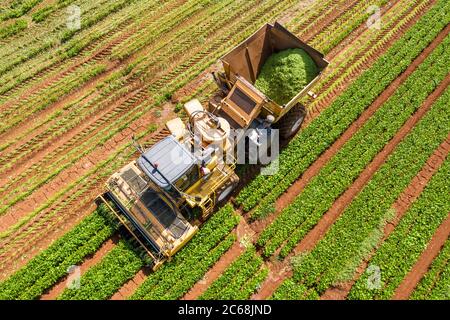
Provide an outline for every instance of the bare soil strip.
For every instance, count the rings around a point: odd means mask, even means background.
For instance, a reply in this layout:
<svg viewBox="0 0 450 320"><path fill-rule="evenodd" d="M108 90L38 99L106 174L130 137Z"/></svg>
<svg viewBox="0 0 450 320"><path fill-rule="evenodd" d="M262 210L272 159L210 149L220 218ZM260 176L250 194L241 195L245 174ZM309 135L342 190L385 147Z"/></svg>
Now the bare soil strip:
<svg viewBox="0 0 450 320"><path fill-rule="evenodd" d="M353 7L358 4L359 0L351 0L353 1L348 1L343 5L339 7L339 4L337 4L336 10L332 10L329 14L322 17L319 17L316 21L318 22L316 26L309 32L303 35L303 41L308 42L315 38L319 34L328 26L334 21L346 12L352 10Z"/></svg>
<svg viewBox="0 0 450 320"><path fill-rule="evenodd" d="M309 167L305 172L276 202L276 212L267 218L253 223L250 226L258 233L265 229L280 213L289 204L298 196L306 185L320 170L340 149L351 137L378 109L396 90L407 78L426 58L443 39L448 33L449 26L447 26L433 41L408 67L401 75L394 80L372 104L369 108L365 110L357 120L346 130L342 136ZM397 136L386 146L390 151L384 149L374 160L380 163L372 162L358 178L355 182L359 184L361 188L384 161L393 149L409 131L411 129L412 123L416 123L425 113L429 109L430 105L440 94L446 88L445 83L448 85L448 76L441 85L433 93L416 114L412 116L402 128L405 132L401 134L401 138L394 143L393 141L397 139ZM315 243L322 237L335 220L349 199L353 199L352 193L354 193L352 185L341 197L333 212L328 211L311 232L305 237L288 257L285 261L289 259L292 255L297 254L302 251L314 247ZM282 280L274 282L266 281L262 286L260 292L264 292L264 295L259 295L258 298L268 298L282 281ZM272 274L271 268L268 275ZM343 196L349 198L344 200ZM269 286L271 290L264 287Z"/></svg>
<svg viewBox="0 0 450 320"><path fill-rule="evenodd" d="M79 217L82 214L77 210L80 202L82 202L83 209L85 209L88 204L85 202L80 201L80 198L89 199L88 201L92 201L101 190L101 184L96 184L87 191L83 191L83 195L75 199L69 200L65 197L58 199L57 203L48 210L46 210L35 219L29 223L25 227L17 232L22 233L24 228L30 232L29 228L34 230L34 222L41 220L45 220L52 219L50 224L45 224L36 231L26 233L29 238L36 242L39 241L40 232L42 232L44 227L48 232L50 227L54 226L54 224L63 222L66 223L70 216L75 212ZM2 261L5 265L9 262L16 256L23 253L25 249L24 241L29 242L29 239L21 239L21 241L16 241L14 237L9 237L8 241L17 243L8 246L8 256L6 259L6 255L2 255ZM57 209L63 203L67 208L67 204L74 205L69 210L64 209L62 214L58 209L58 216L50 218L46 218L46 212ZM261 15L271 13L270 8L268 8L263 12L251 17L251 21L256 19L260 19ZM117 139L111 139L109 143L106 144L108 149L117 149L116 145ZM139 119L140 127L147 128L151 123L155 123L155 121L144 124L142 124L142 118ZM188 64L182 67L184 68L188 68L198 62L197 60L193 60ZM167 77L156 83L157 86L163 84L168 79ZM230 40L233 36L233 34L229 34L225 40ZM93 163L97 163L101 159L90 159ZM118 140L122 141L125 137L119 134L118 136L120 136ZM38 204L34 202L29 204L34 207ZM24 208L24 211L29 212L29 209ZM84 210L84 215L89 213ZM145 100L145 96L139 100ZM159 119L159 121L164 121L164 119ZM204 54L207 54L211 51L208 51ZM17 246L20 247L15 250ZM58 188L54 189L58 191ZM20 261L24 263L26 261Z"/></svg>
<svg viewBox="0 0 450 320"><path fill-rule="evenodd" d="M193 300L197 299L200 295L204 293L207 288L218 278L229 265L245 251L246 242L250 243L254 242L255 238L255 233L251 230L249 226L244 219L241 219L237 227L233 231L237 236L237 241L233 245L208 271L202 279L196 283L182 299L185 300Z"/></svg>
<svg viewBox="0 0 450 320"><path fill-rule="evenodd" d="M450 213L445 221L441 224L432 238L424 252L421 255L419 259L396 290L393 297L394 300L406 300L411 295L418 283L427 272L430 266L441 250L450 235Z"/></svg>
<svg viewBox="0 0 450 320"><path fill-rule="evenodd" d="M242 251L242 247L236 243L208 272L205 276L205 278L198 282L186 295L184 299L192 300L195 299L204 292L209 285L224 271L229 264L237 258ZM307 38L311 38L316 35L328 25L330 24L347 10L351 9L356 4L356 0L355 2L347 3L342 9L335 11L333 11L321 21L319 25L315 29L317 32L304 36ZM270 270L279 268L278 264L271 262L266 263L266 264ZM273 273L272 271L268 281L272 282L276 282L279 277L273 277ZM283 265L283 270L277 270L277 273L282 272L282 273L289 272L289 268ZM259 229L252 227L253 233L259 234L264 229Z"/></svg>
<svg viewBox="0 0 450 320"><path fill-rule="evenodd" d="M242 251L242 246L235 244L208 272L205 277L205 278L200 281L188 292L184 298L190 300L195 299L204 292L209 285L225 270L228 265L232 263L239 255ZM319 32L329 24L339 17L346 10L340 10L338 15L334 12L330 14L330 17L327 17L327 21L323 25L318 27ZM203 80L204 82L207 77L207 73L203 73L194 80L197 85ZM133 279L125 286L128 288L137 282ZM185 95L185 91L181 95L179 90L175 97ZM113 298L127 297L123 294L115 296ZM218 66L213 66L209 68L208 73L212 70ZM348 3L345 8L349 8ZM239 226L238 228L238 238L239 236ZM357 3L354 2L351 7ZM250 233L254 233L253 229Z"/></svg>
<svg viewBox="0 0 450 320"><path fill-rule="evenodd" d="M267 218L253 222L251 226L256 232L260 232L268 226L285 207L295 199L309 182L321 169L340 149L351 137L378 109L382 104L386 102L395 91L409 76L417 68L442 40L447 34L449 27L446 27L433 41L408 67L401 75L394 80L372 104L360 116L334 143L334 144L325 151L304 173L285 193L278 198L275 204L276 212Z"/></svg>
<svg viewBox="0 0 450 320"><path fill-rule="evenodd" d="M125 285L124 288L123 287L120 292L121 292L120 294L118 293L117 294L122 297L124 297L128 295L126 292L127 291L125 287L126 287ZM131 281L135 280L139 281L137 280L139 277L138 275L141 275L142 281L143 281L145 274L142 274L142 271L136 276L138 278ZM122 289L126 291L122 292L122 291L123 290ZM276 268L276 266L272 267L275 268ZM133 292L134 290L133 291L129 291L129 292ZM219 267L220 266L216 267L219 268ZM213 271L211 270L210 270L211 272ZM135 282L134 282L135 284L137 283Z"/></svg>
<svg viewBox="0 0 450 320"><path fill-rule="evenodd" d="M106 241L95 254L86 258L79 267L80 267L81 276L91 267L101 261L104 256L114 248L118 241L119 237L115 235ZM40 297L41 300L55 300L64 290L66 287L67 276L59 280L55 285Z"/></svg>
<svg viewBox="0 0 450 320"><path fill-rule="evenodd" d="M417 123L428 111L436 100L444 91L450 83L450 74L429 97L425 101L413 115L412 115L383 149L364 170L348 189L337 199L319 222L303 239L294 250L295 255L305 251L311 250L315 245L324 235L349 204L353 201L353 199L364 187L374 174L384 163L389 156L403 139L407 136Z"/></svg>
<svg viewBox="0 0 450 320"><path fill-rule="evenodd" d="M223 272L245 249L244 243L249 240L251 243L254 238L254 233L242 218L238 226L231 232L236 234L238 239L233 245L208 271L202 279L196 283L182 299L185 300L196 300ZM144 268L122 287L111 299L116 300L123 300L129 298L143 282L150 271Z"/></svg>
<svg viewBox="0 0 450 320"><path fill-rule="evenodd" d="M386 225L383 231L384 234L380 244L385 241L394 230L403 216L408 210L412 204L420 195L433 175L436 173L444 161L450 150L450 134L446 140L441 144L429 158L424 166L398 198L392 207L395 211L396 215L392 221ZM321 299L327 300L331 299L336 300L344 300L347 296L353 285L356 282L366 269L371 258L377 250L373 250L369 256L365 259L357 269L352 280L330 288L322 295ZM399 295L396 299L400 299L403 297L407 298L414 288L411 288L413 282L417 280L414 287L424 274L417 279L410 279L404 290L399 287L397 290ZM413 274L409 274L405 280L410 276L415 278L417 275ZM417 268L424 268L423 263L417 266ZM426 261L431 258L428 255ZM439 235L437 238L442 239Z"/></svg>
<svg viewBox="0 0 450 320"><path fill-rule="evenodd" d="M218 261L205 275L201 280L196 283L182 299L183 300L193 300L197 299L200 295L204 293L209 286L215 281L234 260L238 258L240 254L245 250L237 240L233 245Z"/></svg>
<svg viewBox="0 0 450 320"><path fill-rule="evenodd" d="M111 300L125 300L133 294L136 289L137 288L143 283L148 275L152 272L150 268L145 267L141 269L138 273L115 293L111 298Z"/></svg>
<svg viewBox="0 0 450 320"><path fill-rule="evenodd" d="M343 40L337 45L327 54L326 58L330 61L336 56L346 47L350 44L354 42L360 35L368 29L367 23L363 23L360 25L354 30ZM381 18L395 6L399 3L399 0L395 1L391 1L387 3L387 4L380 8L380 12Z"/></svg>
<svg viewBox="0 0 450 320"><path fill-rule="evenodd" d="M410 17L402 26L395 35L390 38L381 46L368 57L364 57L364 52L362 52L349 59L345 59L345 68L349 68L358 63L362 62L359 68L355 68L341 80L339 85L325 95L321 97L309 111L305 119L304 124L307 125L335 100L337 96L338 96L349 87L349 85L374 63L377 58L381 55L411 27L435 2L435 0L426 2L422 11L418 11L415 15ZM346 48L351 47L353 43L359 39L362 34L361 29L365 32L370 32L365 23L352 32L348 37L354 37L352 41L348 43L346 47L342 48L341 46L339 51L332 50L326 57L328 60L339 55L346 51ZM385 30L381 33L372 41L372 45L376 45L390 30ZM322 90L325 91L333 85L337 80L340 75L336 75L325 86ZM409 13L408 11L398 19L395 24L401 23ZM395 7L395 5L386 8L386 13ZM355 37L353 34L359 34Z"/></svg>
<svg viewBox="0 0 450 320"><path fill-rule="evenodd" d="M95 206L93 201L103 188L102 184L97 183L96 185L89 189L79 197L71 198L72 192L65 195L48 208L44 210L13 234L0 242L0 248L8 248L0 256L2 276L11 271L10 268L16 269L25 264L29 260L25 259L16 260L17 256L27 254L27 258L31 258L35 253L49 245L53 239L63 235L69 228L73 226L93 210ZM130 126L131 132L121 132L111 139L99 151L98 155L102 157L107 153L117 149L126 141L128 141L134 131L136 133L141 132L150 126L155 120L151 114L147 114L139 119ZM60 183L64 183L68 180L73 181L79 177L79 173L75 171L70 175L61 176ZM96 158L91 155L86 158L91 165L102 160ZM64 184L53 184L46 187L48 188L53 187L53 192L57 192ZM19 235L24 233L27 235L19 240L13 235ZM89 168L83 168L83 162L77 167L83 171ZM149 136L149 140L158 135L159 131ZM64 223L62 227L54 228L55 224L61 225L62 220ZM17 212L14 218L16 222L19 217ZM60 209L61 204L65 205L65 209ZM45 220L45 223L39 224L40 220ZM159 120L165 120L164 114ZM30 213L30 209L22 211ZM46 216L53 214L50 218ZM15 258L14 264L13 266L12 263ZM88 179L85 183L89 183Z"/></svg>

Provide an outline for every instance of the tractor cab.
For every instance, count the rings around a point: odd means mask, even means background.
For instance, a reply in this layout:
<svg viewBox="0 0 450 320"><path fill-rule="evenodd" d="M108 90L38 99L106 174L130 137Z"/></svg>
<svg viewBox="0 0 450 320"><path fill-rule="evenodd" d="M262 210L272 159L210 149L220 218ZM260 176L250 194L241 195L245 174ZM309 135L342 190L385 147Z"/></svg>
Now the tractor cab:
<svg viewBox="0 0 450 320"><path fill-rule="evenodd" d="M99 196L139 243L154 260L156 269L167 257L172 256L189 241L198 229L198 225L210 215L216 206L227 198L238 183L239 179L235 172L236 158L240 156L239 147L241 142L257 147L259 160L269 149L273 150L272 138L278 134L277 128L283 138L291 137L300 126L306 112L299 101L318 79L328 64L321 53L306 44L279 24L266 24L220 59L224 70L213 74L219 89L205 107L196 98L184 104L186 119L175 118L164 124L169 134L145 151L136 141L135 145L141 156L113 174L106 182L106 193ZM256 88L254 84L265 62L272 54L291 48L302 48L314 61L320 73L285 104L278 104Z"/></svg>

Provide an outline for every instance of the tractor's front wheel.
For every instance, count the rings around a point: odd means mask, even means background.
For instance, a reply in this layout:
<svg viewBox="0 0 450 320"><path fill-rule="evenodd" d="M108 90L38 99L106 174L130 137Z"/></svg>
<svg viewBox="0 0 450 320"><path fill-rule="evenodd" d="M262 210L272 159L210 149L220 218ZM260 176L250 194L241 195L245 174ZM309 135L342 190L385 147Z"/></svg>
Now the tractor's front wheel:
<svg viewBox="0 0 450 320"><path fill-rule="evenodd" d="M299 129L306 115L306 110L304 106L298 103L289 110L276 125L276 128L280 130L280 137L284 139L288 139L295 135Z"/></svg>

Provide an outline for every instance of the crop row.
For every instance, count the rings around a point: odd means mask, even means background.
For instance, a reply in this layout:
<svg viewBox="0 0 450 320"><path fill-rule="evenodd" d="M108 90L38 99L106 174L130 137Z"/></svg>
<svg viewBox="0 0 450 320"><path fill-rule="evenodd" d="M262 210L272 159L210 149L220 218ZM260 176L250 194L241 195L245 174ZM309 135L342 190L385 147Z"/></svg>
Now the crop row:
<svg viewBox="0 0 450 320"><path fill-rule="evenodd" d="M10 24L5 27L0 28L0 40L16 34L23 30L27 28L27 24L26 20L20 19L16 21L12 24Z"/></svg>
<svg viewBox="0 0 450 320"><path fill-rule="evenodd" d="M185 28L173 35L178 38L158 46L165 47L164 50L159 50L157 55L144 57L133 64L133 74L131 78L138 78L142 80L148 81L147 78L153 79L155 67L160 70L163 64L167 69L174 68L169 72L165 74L156 83L151 92L160 91L161 87L160 84L171 80L178 81L172 78L192 68L194 63L204 67L211 65L210 54L214 53L216 59L221 56L217 52L223 53L230 48L229 42L232 38L236 44L246 36L253 32L255 26L259 25L259 16L268 14L274 16L281 11L280 4L275 1L271 0L251 10L252 5L255 7L255 2L247 2L239 6L239 2L235 3L216 14L205 22L198 25L195 29ZM188 50L192 56L190 58L186 57L182 63L176 62L179 55L173 53L184 52ZM284 8L292 4L292 1L288 1L282 4ZM242 23L242 21L248 21L249 18L253 21L252 25ZM216 6L212 6L208 11L212 10L216 10ZM169 62L161 62L162 59ZM213 37L211 40L207 37ZM195 50L191 51L194 46Z"/></svg>
<svg viewBox="0 0 450 320"><path fill-rule="evenodd" d="M152 106L151 100L144 109L143 107L141 111L132 115L133 116L131 120L141 116L144 113L148 111L147 109ZM173 90L177 89L177 88L185 82L189 80L191 76L187 78L186 79L186 75L182 75L180 76L184 79L183 80L182 82L176 82L176 86ZM191 73L199 72L196 70L198 69L199 70L203 69L206 65L202 65L197 68L193 69L195 68L190 69ZM127 126L128 121L124 124L122 120L121 123L120 128L125 127ZM29 216L26 220L29 220L34 214ZM114 132L116 132L118 127L114 127ZM108 132L111 132L106 126L105 130L109 130ZM16 229L16 227L13 228Z"/></svg>
<svg viewBox="0 0 450 320"><path fill-rule="evenodd" d="M298 10L298 14L295 15L285 26L294 33L298 33L310 26L312 21L315 21L318 17L323 16L325 12L327 12L331 9L335 8L336 1L330 0L325 0L327 1L322 1L316 5L306 8L306 10Z"/></svg>
<svg viewBox="0 0 450 320"><path fill-rule="evenodd" d="M223 274L210 285L208 289L198 298L202 300L230 300L247 299L256 291L258 287L267 276L268 272L267 268L261 268L263 263L262 259L256 252L255 248L251 246L223 272Z"/></svg>
<svg viewBox="0 0 450 320"><path fill-rule="evenodd" d="M152 73L153 68L161 69L161 65L171 65L170 61L175 61L185 52L190 48L196 47L197 49L202 48L203 44L214 40L207 39L217 33L226 30L225 26L231 27L231 24L238 22L237 17L245 20L245 15L253 12L248 10L255 4L254 0L243 3L239 1L234 1L229 4L228 0L219 2L215 5L210 6L207 10L197 14L191 18L192 22L196 26L190 25L184 27L179 30L175 29L171 36L167 35L162 41L158 41L156 46L151 45L152 50L156 54L148 54L148 46L145 51L145 55L138 58L132 64L133 69L132 76L128 79L142 79ZM147 35L148 39L152 39L158 36L160 32L166 30L156 26L151 33ZM172 25L173 21L167 24L167 27ZM113 51L113 58L115 54ZM189 53L194 54L194 52Z"/></svg>
<svg viewBox="0 0 450 320"><path fill-rule="evenodd" d="M321 294L331 285L335 285L343 281L348 281L352 279L355 271L361 263L372 251L377 246L383 235L383 231L387 221L391 220L395 214L391 208L392 205L402 192L424 165L429 157L447 136L448 132L448 123L450 119L447 102L448 98L448 90L447 94L439 99L413 129L403 140L357 196L352 201L324 236L309 253L299 257L295 267L293 279L298 283L302 283L309 288L314 288Z"/></svg>
<svg viewBox="0 0 450 320"><path fill-rule="evenodd" d="M303 284L299 284L295 282L292 278L288 278L280 285L270 298L272 300L318 300L319 296L317 292L314 288L309 288Z"/></svg>
<svg viewBox="0 0 450 320"><path fill-rule="evenodd" d="M191 68L184 68L187 70L184 72L178 72L176 77L171 79L172 81L167 85L166 90L174 91L191 79L202 70L208 66L212 61L212 60L209 54L194 66L193 64ZM136 119L146 112L147 112L149 108L153 107L153 102L151 101L147 101L145 106L140 105L140 111L132 114L129 113L125 116L127 117L126 122L124 119L120 119L113 123L103 129L109 135L113 132L117 132L122 129L126 127L130 122ZM224 42L222 46L216 49L220 52L214 51L212 53L216 58L222 52L224 51L229 44L228 42ZM239 36L245 37L252 30L240 30L244 33ZM276 10L271 11L270 14L276 14L282 8L277 8ZM265 19L265 15L259 16L257 15L258 19L261 20ZM229 38L234 34L232 30L229 30ZM30 214L25 220L29 220L34 214ZM260 14L257 10L255 14ZM50 175L54 177L54 172ZM268 8L263 8L264 11ZM235 39L236 41L240 39ZM246 22L242 22L243 24ZM109 128L112 127L113 129Z"/></svg>
<svg viewBox="0 0 450 320"><path fill-rule="evenodd" d="M450 298L448 289L450 286L450 239L448 239L438 256L434 260L429 270L421 280L409 299L415 300L447 300Z"/></svg>
<svg viewBox="0 0 450 320"><path fill-rule="evenodd" d="M28 12L35 6L41 2L43 1L41 0L26 0L24 1L14 1L9 8L1 12L0 17L0 21L4 21L9 19L18 18L22 16Z"/></svg>
<svg viewBox="0 0 450 320"><path fill-rule="evenodd" d="M59 55L54 49L59 49L61 44L60 35L61 31L66 29L67 17L65 10L60 10L59 16L49 20L47 24L43 25L34 25L26 34L22 34L7 46L1 47L0 54L1 54L0 75L2 77L7 73L28 60L38 57L42 55L51 60L55 58ZM95 13L97 9L103 6L108 6L108 1L91 2L83 0L79 5L83 13L83 18L89 18Z"/></svg>
<svg viewBox="0 0 450 320"><path fill-rule="evenodd" d="M44 203L36 209L26 216L22 218L12 226L0 233L0 239L4 239L11 236L11 234L17 231L32 219L38 216L37 221L33 221L33 225L23 230L14 237L7 239L8 245L4 246L0 248L0 253L4 253L12 246L22 239L32 236L33 238L42 236L42 228L50 230L55 223L64 219L66 214L72 214L76 213L76 205L82 207L87 205L83 197L96 186L103 182L119 167L124 165L136 152L131 143L127 142L118 146L114 153L104 160L99 162L87 172L85 176L78 177L77 180L61 188ZM156 130L156 125L152 125L144 131L135 135L138 139L150 134ZM91 194L88 201L93 201L92 194ZM57 218L53 217L58 214ZM123 129L119 127L117 130Z"/></svg>
<svg viewBox="0 0 450 320"><path fill-rule="evenodd" d="M94 22L98 22L104 19L104 15L112 14L118 10L123 8L126 4L126 2L122 2L113 4L105 8L101 8L101 7L97 10L91 10L88 12L96 12L101 11L97 15L83 14L82 24L81 29L74 31L70 29L65 28L61 28L63 33L70 33L72 37L75 33L79 33L93 26ZM53 56L58 57L64 54L65 50L59 46L61 41L62 41L61 36L53 35L54 37L48 36L46 41L53 41L51 45L54 49L49 51L53 51ZM24 47L29 48L28 52L32 51L32 47L28 44ZM95 28L91 28L90 30L92 34L95 34ZM78 45L81 42L79 38L75 39ZM10 67L6 67L5 71L9 71ZM41 46L43 42L39 42L38 45ZM20 78L23 78L23 75L20 75ZM22 61L18 64L25 62L26 61ZM110 23L108 24L114 25L114 23ZM15 59L18 56L14 56ZM54 60L51 57L50 60ZM38 69L43 69L39 67ZM71 48L71 46L68 47ZM11 60L14 61L14 59Z"/></svg>
<svg viewBox="0 0 450 320"><path fill-rule="evenodd" d="M111 14L116 12L124 8L125 6L130 5L137 0L128 1L130 0L123 0L116 3L111 4L111 5L104 9L96 11L96 15L89 19L82 19L79 29L68 29L64 30L60 38L61 43L65 43L70 39L77 33L94 25L98 22L106 18Z"/></svg>
<svg viewBox="0 0 450 320"><path fill-rule="evenodd" d="M367 286L369 273L364 273L355 284L349 294L349 299L391 299L395 290L405 277L421 254L426 248L436 230L439 226L447 217L450 211L450 203L449 199L450 191L450 185L448 182L448 175L450 171L450 159L446 160L438 171L432 178L419 198L406 213L402 218L399 224L388 238L378 249L370 261L370 265L378 266L380 269L381 280L379 288L372 288ZM447 104L450 97L450 93L447 97ZM444 111L450 112L450 107ZM447 123L450 119L447 117Z"/></svg>
<svg viewBox="0 0 450 320"><path fill-rule="evenodd" d="M69 129L65 126L64 126L61 128L62 129L57 131L62 131L60 130L64 129L63 132ZM33 147L36 148L40 144L34 143L33 142ZM59 125L63 125L63 121L58 121L58 125L57 123L58 127ZM80 108L76 108L76 112L78 113L80 112ZM89 110L90 112L88 113L91 113L92 107L90 107ZM71 118L70 119L74 118L70 115L71 116L67 116ZM88 103L89 106L92 103ZM213 27L215 27L214 24ZM111 90L106 90L109 91ZM208 29L210 29L209 27ZM70 126L69 127L70 129Z"/></svg>
<svg viewBox="0 0 450 320"><path fill-rule="evenodd" d="M161 29L162 32L167 31L179 24L179 20L188 19L197 13L208 7L208 5L214 6L211 0L195 0L193 1L188 1L179 6L174 9L174 4L170 1L165 4L159 9L160 15L164 20L160 23L153 21L147 24L135 33L126 41L113 50L112 58L122 60L153 42Z"/></svg>
<svg viewBox="0 0 450 320"><path fill-rule="evenodd" d="M101 205L95 212L87 217L73 229L60 238L34 258L12 276L0 284L0 300L25 299L34 299L38 297L66 274L70 266L78 264L87 256L96 252L103 242L111 236L117 227L105 216L106 208Z"/></svg>
<svg viewBox="0 0 450 320"><path fill-rule="evenodd" d="M333 24L320 33L325 34L327 39L325 43L319 43L320 40L316 37L312 40L310 45L323 52L328 52L344 39L355 29L369 18L373 14L367 9L371 6L383 7L389 0L378 0L376 1L363 1L358 3L355 7L341 15Z"/></svg>
<svg viewBox="0 0 450 320"><path fill-rule="evenodd" d="M343 192L347 190L364 169L391 139L400 128L434 90L450 71L450 54L444 54L445 49L450 43L450 37L447 37L417 69L357 132L344 145L310 182L289 206L285 208L270 226L265 229L258 240L258 244L264 247L264 255L269 256L287 240L282 249L280 254L283 258L292 251L296 245L317 222Z"/></svg>
<svg viewBox="0 0 450 320"><path fill-rule="evenodd" d="M169 261L165 262L160 269L149 275L142 285L138 288L131 298L134 299L176 299L180 298L198 281L202 278L207 271L220 257L225 251L229 249L236 239L236 235L229 233L237 224L239 220L239 216L235 214L231 205L226 205L214 214L201 228L188 244Z"/></svg>
<svg viewBox="0 0 450 320"><path fill-rule="evenodd" d="M370 66L368 62L388 48L387 44L394 36L402 34L405 27L411 20L416 20L416 17L421 15L429 2L420 0L409 1L401 0L382 16L383 22L380 26L380 31L374 32L369 30L364 32L348 45L333 58L333 65L324 71L321 77L314 87L314 92L320 92L319 97L313 100L308 96L302 98L301 103L311 110L322 106L331 104L325 102L331 97L335 97L336 90L340 90L344 86L348 86L355 77L353 75L361 73ZM319 48L326 56L332 48L328 48L327 41L329 41L328 33L319 33L314 39L315 47ZM337 29L346 34L354 30L341 29L342 22L337 19L330 26L335 34ZM356 29L357 25L350 26Z"/></svg>
<svg viewBox="0 0 450 320"><path fill-rule="evenodd" d="M79 279L79 283L73 283L71 287L66 288L62 294L58 298L58 300L105 300L112 296L124 283L132 278L144 264L140 256L133 247L122 239L100 262L91 268Z"/></svg>
<svg viewBox="0 0 450 320"><path fill-rule="evenodd" d="M280 154L278 171L273 176L261 175L257 177L241 191L236 200L247 212L258 204L263 208L271 205L311 164L325 150L341 135L394 79L405 70L408 66L450 21L450 3L441 0L429 11L369 69L364 72L358 79L306 128L297 135ZM262 214L256 210L253 214L253 218L259 218Z"/></svg>
<svg viewBox="0 0 450 320"><path fill-rule="evenodd" d="M43 95L32 101L25 101L8 110L3 112L4 117L2 118L0 133L4 133L11 128L24 121L31 115L46 108L57 101L61 97L70 93L104 71L106 67L104 64L98 63L100 64L88 64L80 69L79 72L48 88L41 94Z"/></svg>
<svg viewBox="0 0 450 320"><path fill-rule="evenodd" d="M321 33L329 27L329 24L324 26L321 30L317 30L316 24L321 25L323 21L326 21L329 17L334 15L335 13L342 14L343 7L346 7L349 2L353 1L333 1L330 6L329 4L326 8L319 16L315 17L314 22L316 23L310 23L307 25L301 26L300 30L298 25L296 27L296 31L299 30L304 34L309 36L303 40L311 43L311 39L318 34L317 32ZM352 16L353 15L357 15L360 13L357 11L353 12L354 7L348 9L344 12L352 12ZM337 18L335 17L333 23Z"/></svg>
<svg viewBox="0 0 450 320"><path fill-rule="evenodd" d="M10 59L4 58L10 62L17 61L6 67L5 72L10 71L0 82L5 84L0 87L1 94L13 89L9 94L17 95L32 84L68 69L74 72L70 64L74 59L68 59L77 55L81 58L93 53L103 45L115 46L124 38L117 37L111 42L112 36L118 36L122 33L122 37L126 36L126 28L134 26L131 22L138 18L145 19L152 11L148 9L155 6L155 2L143 1L125 7L119 11L111 14L108 19L102 19L93 26L79 31L72 39L61 45L58 32L65 28L66 18L65 10L56 12L45 26L34 27L33 30L39 29L33 38L39 39L42 34L46 34L46 39L34 42L34 40L26 41L25 37L19 38L24 42ZM103 10L102 8L111 2L90 2L86 4L81 1L76 3L81 7L83 19L88 20L94 19L91 14ZM21 55L19 49L26 49L22 59L15 60ZM48 42L45 52L38 48ZM101 57L92 56L87 59L96 59ZM37 49L36 54L29 54Z"/></svg>
<svg viewBox="0 0 450 320"><path fill-rule="evenodd" d="M68 190L61 190L63 191L57 194L56 197L51 198L54 199L55 199ZM78 195L79 197L81 190L78 190L74 193L74 197L70 197L73 198L74 198ZM46 204L43 207L39 208L38 212L46 208L50 204ZM95 172L105 164L103 162L101 165L96 168L95 168L94 172ZM30 219L30 217L27 217L26 221L21 221L20 224L21 225ZM85 188L87 184L85 186L83 183L83 188L82 190L86 190L86 188ZM59 204L58 206L59 210L63 208ZM70 203L70 201L66 201L63 203ZM72 185L68 187L73 187L74 184L70 184ZM92 179L88 179L90 183L91 180ZM144 113L147 110L143 110ZM12 230L9 230L9 234L11 231ZM46 219L42 220L45 221L45 220ZM5 235L6 234L2 235L5 236ZM120 150L119 151L120 153ZM102 176L103 178L103 175Z"/></svg>
<svg viewBox="0 0 450 320"><path fill-rule="evenodd" d="M326 70L314 88L315 92L320 92L320 97L310 102L310 97L304 97L301 102L306 105L311 109L323 103L330 95L334 96L334 90L341 87L347 79L357 72L359 72L369 67L367 63L376 53L381 51L387 47L388 41L400 33L407 23L423 12L429 1L416 0L412 2L402 0L385 14L379 32L365 32L354 41L343 51L333 58L333 67ZM322 47L322 43L317 43L318 48ZM319 37L315 39L319 42ZM326 42L326 38L321 41Z"/></svg>

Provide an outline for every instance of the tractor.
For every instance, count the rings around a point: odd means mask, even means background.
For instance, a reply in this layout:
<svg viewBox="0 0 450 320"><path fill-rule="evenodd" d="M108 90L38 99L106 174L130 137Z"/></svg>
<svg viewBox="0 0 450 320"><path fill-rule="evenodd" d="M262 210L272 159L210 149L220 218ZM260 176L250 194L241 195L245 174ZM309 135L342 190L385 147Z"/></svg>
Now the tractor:
<svg viewBox="0 0 450 320"><path fill-rule="evenodd" d="M204 106L196 98L184 104L186 119L176 118L167 122L165 126L169 134L148 148L144 148L134 139L134 144L140 156L113 174L106 182L106 192L99 197L111 210L132 236L145 250L151 258L154 270L178 251L194 236L201 224L213 213L215 208L226 200L238 184L240 178L235 174L237 149L236 145L240 142L256 146L259 153L267 152L271 144L270 130L278 129L278 135L283 139L290 139L300 127L306 114L305 108L298 101L306 95L328 65L322 54L299 39L280 24L276 22L264 26L221 58L223 71L212 73L218 87L217 91ZM311 57L320 73L288 102L282 105L272 100L253 85L264 63L271 54L292 48L301 48ZM269 131L263 138L261 134L262 130ZM263 144L260 139L266 139Z"/></svg>

